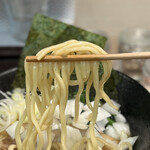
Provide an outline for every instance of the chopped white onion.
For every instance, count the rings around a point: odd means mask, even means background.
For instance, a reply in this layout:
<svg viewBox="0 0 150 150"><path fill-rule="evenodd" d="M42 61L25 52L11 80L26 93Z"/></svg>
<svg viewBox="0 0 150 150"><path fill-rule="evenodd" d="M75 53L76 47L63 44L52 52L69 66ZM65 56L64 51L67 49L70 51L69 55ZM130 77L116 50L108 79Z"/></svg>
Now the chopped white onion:
<svg viewBox="0 0 150 150"><path fill-rule="evenodd" d="M76 100L72 99L67 101L67 105L65 111L65 115L71 115L73 118L75 115L75 101ZM79 105L79 114L80 114L83 108L84 104L80 102Z"/></svg>
<svg viewBox="0 0 150 150"><path fill-rule="evenodd" d="M69 100L68 99L65 111L65 115L71 115L73 118L75 115L75 100L73 99ZM58 119L59 119L59 106L57 105L55 110L54 117ZM79 103L79 115L83 109L84 104L83 103Z"/></svg>
<svg viewBox="0 0 150 150"><path fill-rule="evenodd" d="M84 105L83 108L84 111L86 111L90 110L88 106L86 105ZM93 101L91 102L90 102L92 107L94 107L94 101ZM99 105L100 107L100 104Z"/></svg>
<svg viewBox="0 0 150 150"><path fill-rule="evenodd" d="M15 139L15 130L18 123L18 121L15 122L6 129L6 131L12 139ZM24 127L22 126L20 131L20 135L24 130Z"/></svg>
<svg viewBox="0 0 150 150"><path fill-rule="evenodd" d="M114 100L111 99L112 103L119 108L122 106Z"/></svg>
<svg viewBox="0 0 150 150"><path fill-rule="evenodd" d="M59 121L55 118L53 119L52 130L55 130L60 129L61 126Z"/></svg>
<svg viewBox="0 0 150 150"><path fill-rule="evenodd" d="M1 107L0 112L1 116L0 121L0 125L1 127L3 123L3 127L5 127L5 129L10 125L16 121L16 120L20 119L20 117L22 114L24 110L25 106L25 102L24 97L22 93L19 91L22 91L22 89L15 89L12 94L11 98L6 95L8 94L6 94L1 91L1 93L3 93L7 99L4 99L0 101L0 105ZM2 129L0 126L0 131L2 131ZM5 113L7 110L7 114ZM5 126L4 124L5 121ZM5 114L5 118L4 116Z"/></svg>
<svg viewBox="0 0 150 150"><path fill-rule="evenodd" d="M18 92L14 92L11 97L14 101L20 102L24 101L23 102L25 101L24 96L22 93Z"/></svg>
<svg viewBox="0 0 150 150"><path fill-rule="evenodd" d="M123 134L124 138L125 138L126 138L130 135L130 131L129 126L127 123L118 122L114 122L116 123L113 123L113 126L114 128L120 136L120 138L121 140L123 137L121 137Z"/></svg>
<svg viewBox="0 0 150 150"><path fill-rule="evenodd" d="M105 127L108 122L108 120L106 119L104 119L95 123L97 124L95 126L98 131L102 131L102 133L105 129Z"/></svg>
<svg viewBox="0 0 150 150"><path fill-rule="evenodd" d="M123 140L128 138L130 136L124 131L122 131L120 135L120 140Z"/></svg>
<svg viewBox="0 0 150 150"><path fill-rule="evenodd" d="M27 129L23 129L25 130L20 134L22 140L26 137Z"/></svg>
<svg viewBox="0 0 150 150"><path fill-rule="evenodd" d="M16 92L23 93L25 92L25 89L23 88L15 88L13 91L14 94Z"/></svg>
<svg viewBox="0 0 150 150"><path fill-rule="evenodd" d="M121 140L119 144L118 145L118 150L121 145L122 144L126 142L130 143L132 146L133 146L138 138L138 136L133 136L135 137L130 137L124 140ZM124 146L123 150L126 150L127 148L127 146Z"/></svg>
<svg viewBox="0 0 150 150"><path fill-rule="evenodd" d="M108 135L116 139L121 140L118 146L118 148L124 142L128 142L132 144L133 146L138 137L132 137L128 138L130 135L130 130L125 118L120 112L114 109L107 103L106 103L100 107L98 107L98 111L97 118L94 130L95 134L96 137L103 138L100 133L100 132L104 132ZM0 117L1 115L0 122L0 131L2 131L6 129L7 132L11 137L13 140L15 137L15 131L18 121L15 120L21 119L20 118L25 108L24 90L20 89L15 89L13 92L8 94L11 95L11 99L8 95L1 91L0 92L6 99L0 101ZM73 119L75 115L75 101L73 98L72 100L68 100L67 103L65 111L67 127L67 149L71 149L71 148L77 141L81 140L82 136L82 131L85 136L89 138L90 137L89 132L89 128L88 130L89 125L87 125L91 116L92 112L88 107L89 106L82 104L84 103L79 103L79 118L77 122L75 123ZM60 138L61 130L61 126L59 118L59 107L57 104L55 111L53 120L52 131L52 142L55 139L61 140ZM107 118L111 116L111 114L115 115L115 120L118 122L113 123L113 126L108 125L110 126L105 127L108 122ZM48 142L47 131L42 131L42 132L44 139L44 145L42 150L45 150ZM24 139L26 135L27 131L24 127L21 127L21 133L20 131L21 139ZM40 114L38 109L36 105L35 108L35 113L37 118L38 118ZM104 146L102 143L98 142L98 150L102 150L103 146ZM117 106L119 109L120 105L120 104L112 100L111 100L113 104ZM111 143L115 145L116 143L107 139L109 143ZM92 107L94 106L94 102L95 101L91 102ZM85 148L85 144L81 149L83 150ZM37 144L39 140L37 136ZM126 146L123 150L127 148ZM84 110L84 112L81 111ZM101 105L100 103L99 106ZM26 119L24 122L25 123Z"/></svg>
<svg viewBox="0 0 150 150"><path fill-rule="evenodd" d="M125 123L126 122L126 118L120 113L118 113L118 114L114 116L116 121L117 122L121 122Z"/></svg>
<svg viewBox="0 0 150 150"><path fill-rule="evenodd" d="M13 94L9 91L8 91L5 93L9 96L11 96Z"/></svg>
<svg viewBox="0 0 150 150"><path fill-rule="evenodd" d="M10 99L10 98L7 94L0 90L0 94L4 96L6 99Z"/></svg>
<svg viewBox="0 0 150 150"><path fill-rule="evenodd" d="M74 127L81 129L87 129L88 127L88 125L87 125L89 121L89 120L84 118L84 117L79 115L78 121L76 122L73 121L72 124Z"/></svg>
<svg viewBox="0 0 150 150"><path fill-rule="evenodd" d="M92 111L90 110L88 110L83 112L79 115L82 116L84 118L89 120L89 117L91 113L92 115Z"/></svg>
<svg viewBox="0 0 150 150"><path fill-rule="evenodd" d="M8 111L2 108L0 110L0 132L4 131L10 124L11 122L11 117Z"/></svg>
<svg viewBox="0 0 150 150"><path fill-rule="evenodd" d="M113 108L107 103L106 103L100 107L106 110L106 111L113 115L115 115L119 113L118 111Z"/></svg>
<svg viewBox="0 0 150 150"><path fill-rule="evenodd" d="M67 127L67 140L66 138L67 144L66 142L67 149L71 149L71 148L74 144L80 140L81 140L82 136L79 130L75 128L68 126Z"/></svg>
<svg viewBox="0 0 150 150"><path fill-rule="evenodd" d="M114 127L109 125L109 126L106 127L105 132L106 134L114 138L119 140L120 138L120 137L117 132L114 128Z"/></svg>
<svg viewBox="0 0 150 150"><path fill-rule="evenodd" d="M97 120L95 121L100 121L107 118L111 116L111 114L104 109L100 107L98 109Z"/></svg>

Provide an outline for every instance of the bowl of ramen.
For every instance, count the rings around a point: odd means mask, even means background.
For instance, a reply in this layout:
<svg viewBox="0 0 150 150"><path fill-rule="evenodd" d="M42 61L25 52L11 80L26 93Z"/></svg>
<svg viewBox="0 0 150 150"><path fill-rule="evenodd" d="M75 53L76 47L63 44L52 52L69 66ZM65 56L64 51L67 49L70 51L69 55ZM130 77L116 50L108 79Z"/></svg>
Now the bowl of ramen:
<svg viewBox="0 0 150 150"><path fill-rule="evenodd" d="M90 62L86 61L78 62L41 62L40 60L48 54L62 56L70 55L107 54L102 49L94 44L87 42L72 40L47 48L40 51L37 55L37 60L40 62L31 62L25 61L26 85L26 89L12 89L10 88L17 69L15 68L1 74L0 77L0 117L0 143L1 149L5 149L14 150L14 149L25 150L31 149L36 150L54 149L73 150L79 149L83 150L85 149L90 150L94 149L101 150L123 150L125 149L146 150L150 148L149 137L150 139L150 95L148 91L137 82L126 75L118 71L112 70L111 61L100 62L94 61ZM72 80L71 76L73 73L76 75ZM102 70L98 69L102 66Z"/></svg>

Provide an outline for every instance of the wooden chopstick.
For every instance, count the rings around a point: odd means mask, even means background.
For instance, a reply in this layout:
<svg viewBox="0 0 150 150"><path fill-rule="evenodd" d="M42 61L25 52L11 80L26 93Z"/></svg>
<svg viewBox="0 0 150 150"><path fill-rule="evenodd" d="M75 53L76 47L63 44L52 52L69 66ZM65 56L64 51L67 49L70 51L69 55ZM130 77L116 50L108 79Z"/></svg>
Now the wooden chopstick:
<svg viewBox="0 0 150 150"><path fill-rule="evenodd" d="M26 58L26 62L58 62L75 61L96 61L113 60L121 60L138 59L146 59L150 58L150 52L138 52L134 53L125 53L111 54L97 55L93 54L95 55L76 55L60 56L48 55L43 58L43 59L39 60L38 61L37 56L27 56Z"/></svg>

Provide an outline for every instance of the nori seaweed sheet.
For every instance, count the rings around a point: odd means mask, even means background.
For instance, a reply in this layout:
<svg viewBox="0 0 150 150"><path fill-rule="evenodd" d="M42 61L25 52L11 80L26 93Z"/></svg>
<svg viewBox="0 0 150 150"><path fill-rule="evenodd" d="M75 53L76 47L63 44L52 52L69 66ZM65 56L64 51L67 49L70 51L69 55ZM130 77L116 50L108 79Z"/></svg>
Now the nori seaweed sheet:
<svg viewBox="0 0 150 150"><path fill-rule="evenodd" d="M12 88L20 87L21 88L25 88L25 80L24 63L25 57L28 56L36 55L37 52L46 47L60 43L68 40L75 39L81 41L87 41L98 45L103 48L104 48L107 39L104 37L94 33L89 32L71 25L66 24L57 20L47 17L41 14L36 14L33 19L33 21L26 42L25 46L23 49L19 63L18 68L18 70L15 76L15 78L12 85ZM105 90L108 95L113 99L117 99L117 91L116 86L117 84L120 80L117 75L115 71L113 69L111 76L105 85ZM78 87L74 86L76 87L71 87L69 91L69 98L74 98L76 94ZM93 87L92 86L90 93L91 102L93 99L94 101L95 92ZM99 75L101 79L103 72L102 64L100 62ZM84 90L81 96L81 100L84 104L85 102L85 92ZM76 78L73 73L71 78Z"/></svg>
<svg viewBox="0 0 150 150"><path fill-rule="evenodd" d="M12 87L14 88L18 87L23 88L25 87L25 79L24 64L24 60L26 56L29 56L36 55L37 52L46 47L53 45L69 40L74 39L82 41L86 41L97 44L98 45L103 48L104 48L106 42L106 38L97 34L86 31L80 28L75 27L56 20L48 17L41 14L36 14L33 19L33 21L29 32L28 37L26 41L25 47L23 49L19 63L18 68L18 70L15 76L14 83L13 81Z"/></svg>

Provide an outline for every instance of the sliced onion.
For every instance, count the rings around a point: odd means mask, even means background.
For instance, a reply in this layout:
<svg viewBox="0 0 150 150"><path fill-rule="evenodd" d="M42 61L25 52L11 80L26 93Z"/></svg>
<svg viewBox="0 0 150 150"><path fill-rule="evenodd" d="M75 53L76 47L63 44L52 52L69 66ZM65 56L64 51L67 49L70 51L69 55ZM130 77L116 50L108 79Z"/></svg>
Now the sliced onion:
<svg viewBox="0 0 150 150"><path fill-rule="evenodd" d="M114 128L120 136L120 140L123 133L125 138L125 135L127 138L130 134L130 132L129 125L126 123L118 122L115 122L114 124L113 122L113 126Z"/></svg>
<svg viewBox="0 0 150 150"><path fill-rule="evenodd" d="M124 131L122 131L120 135L120 140L123 140L128 138L130 136Z"/></svg>
<svg viewBox="0 0 150 150"><path fill-rule="evenodd" d="M97 120L95 121L100 121L105 119L111 116L111 114L107 111L104 109L100 107L98 109Z"/></svg>
<svg viewBox="0 0 150 150"><path fill-rule="evenodd" d="M13 108L13 106L17 103L15 103L10 99L4 99L0 101L0 106L7 110L9 113Z"/></svg>
<svg viewBox="0 0 150 150"><path fill-rule="evenodd" d="M20 134L22 140L26 137L27 129L23 129L25 130Z"/></svg>
<svg viewBox="0 0 150 150"><path fill-rule="evenodd" d="M2 108L0 108L0 132L4 131L10 124L11 122L11 117L8 111Z"/></svg>
<svg viewBox="0 0 150 150"><path fill-rule="evenodd" d="M91 110L86 110L88 111L85 111L79 115L82 116L84 118L89 120L89 117L92 112Z"/></svg>
<svg viewBox="0 0 150 150"><path fill-rule="evenodd" d="M13 91L13 93L17 92L21 93L25 93L25 89L23 88L15 88Z"/></svg>
<svg viewBox="0 0 150 150"><path fill-rule="evenodd" d="M10 98L7 94L0 90L0 94L4 96L6 99L10 99Z"/></svg>
<svg viewBox="0 0 150 150"><path fill-rule="evenodd" d="M78 121L76 122L73 121L72 124L73 126L79 129L82 129L83 130L88 128L88 125L87 125L89 121L89 120L84 118L83 116L79 116Z"/></svg>
<svg viewBox="0 0 150 150"><path fill-rule="evenodd" d="M18 102L25 101L24 96L22 93L18 92L14 92L11 97L12 97L13 100Z"/></svg>
<svg viewBox="0 0 150 150"><path fill-rule="evenodd" d="M65 111L65 115L71 115L73 118L75 115L75 99L71 99L73 100L68 100L67 103ZM59 106L57 105L55 110L54 117L58 119L59 119ZM79 103L79 115L83 109L84 104L83 103Z"/></svg>
<svg viewBox="0 0 150 150"><path fill-rule="evenodd" d="M86 111L90 110L87 105L84 105L83 108L84 111ZM93 101L91 102L90 102L92 107L94 107L94 101Z"/></svg>
<svg viewBox="0 0 150 150"><path fill-rule="evenodd" d="M119 108L121 107L121 105L115 101L111 99L112 103Z"/></svg>
<svg viewBox="0 0 150 150"><path fill-rule="evenodd" d="M106 127L105 132L106 134L114 138L119 140L120 138L120 137L117 132L114 128L114 127L109 125L109 126Z"/></svg>
<svg viewBox="0 0 150 150"><path fill-rule="evenodd" d="M106 103L100 107L102 107L102 108L108 112L113 115L117 115L119 112L113 108L107 103Z"/></svg>
<svg viewBox="0 0 150 150"><path fill-rule="evenodd" d="M68 126L67 127L67 140L66 138L67 144L66 142L67 148L68 150L71 149L71 148L74 144L80 140L81 140L82 136L79 130L75 128Z"/></svg>
<svg viewBox="0 0 150 150"><path fill-rule="evenodd" d="M118 145L118 150L120 148L121 144L125 143L126 142L127 142L129 143L133 146L138 138L138 136L133 136L135 137L130 137L124 140L123 141L122 139ZM123 150L126 150L127 148L127 146L124 146Z"/></svg>
<svg viewBox="0 0 150 150"><path fill-rule="evenodd" d="M106 119L104 119L95 123L97 124L95 126L98 131L102 131L102 133L105 129L105 127L108 122L108 120Z"/></svg>
<svg viewBox="0 0 150 150"><path fill-rule="evenodd" d="M55 130L60 129L61 126L59 121L58 120L54 118L53 121L52 130Z"/></svg>
<svg viewBox="0 0 150 150"><path fill-rule="evenodd" d="M121 122L125 123L126 122L126 118L120 113L119 112L116 116L115 114L115 118L116 122Z"/></svg>
<svg viewBox="0 0 150 150"><path fill-rule="evenodd" d="M9 96L11 96L13 94L9 91L8 91L5 93Z"/></svg>
<svg viewBox="0 0 150 150"><path fill-rule="evenodd" d="M6 129L7 132L12 139L15 139L15 133L16 127L18 123L18 121L15 122ZM20 135L24 130L24 127L22 126L20 131Z"/></svg>
<svg viewBox="0 0 150 150"><path fill-rule="evenodd" d="M65 115L71 115L73 118L75 115L75 99L72 99L67 101L67 105L65 111ZM84 104L83 103L79 103L79 115L83 109Z"/></svg>

